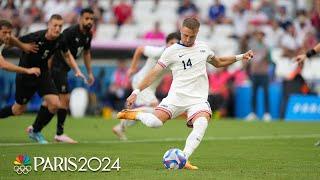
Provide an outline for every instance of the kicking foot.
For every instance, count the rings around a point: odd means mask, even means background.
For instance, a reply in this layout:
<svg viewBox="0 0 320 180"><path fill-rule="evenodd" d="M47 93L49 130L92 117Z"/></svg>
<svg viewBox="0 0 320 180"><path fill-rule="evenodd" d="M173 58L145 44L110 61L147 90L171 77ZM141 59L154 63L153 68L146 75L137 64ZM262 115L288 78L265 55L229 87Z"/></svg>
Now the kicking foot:
<svg viewBox="0 0 320 180"><path fill-rule="evenodd" d="M55 135L54 140L57 142L61 142L73 144L79 143L68 136L64 134L62 135Z"/></svg>
<svg viewBox="0 0 320 180"><path fill-rule="evenodd" d="M198 167L191 164L190 161L187 161L184 167L185 169L192 170L198 170Z"/></svg>
<svg viewBox="0 0 320 180"><path fill-rule="evenodd" d="M32 129L29 133L28 131L29 137L29 138L39 143L40 144L48 144L48 140L47 142L44 137L41 133L42 132L36 132L38 133L33 132L33 131Z"/></svg>
<svg viewBox="0 0 320 180"><path fill-rule="evenodd" d="M126 109L123 110L117 114L117 119L123 119L132 120L136 120L136 118L138 111Z"/></svg>
<svg viewBox="0 0 320 180"><path fill-rule="evenodd" d="M120 124L115 126L112 128L113 133L121 140L127 140L127 138L123 129L123 127L122 129Z"/></svg>

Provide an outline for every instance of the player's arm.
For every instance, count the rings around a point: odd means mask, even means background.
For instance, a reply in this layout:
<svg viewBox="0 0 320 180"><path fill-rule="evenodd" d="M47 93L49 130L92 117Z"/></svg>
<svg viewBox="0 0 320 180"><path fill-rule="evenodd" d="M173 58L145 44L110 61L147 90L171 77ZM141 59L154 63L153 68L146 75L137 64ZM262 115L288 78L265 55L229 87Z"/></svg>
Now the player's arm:
<svg viewBox="0 0 320 180"><path fill-rule="evenodd" d="M40 69L35 67L36 68L26 68L20 67L16 65L6 61L3 57L4 56L0 55L0 68L5 70L7 71L19 73L23 74L27 74L31 75L32 74L38 76L40 75Z"/></svg>
<svg viewBox="0 0 320 180"><path fill-rule="evenodd" d="M10 38L9 42L8 47L10 47L14 46L19 48L25 52L28 53L36 53L39 49L38 45L34 43L26 43L22 42L17 38L13 36L10 36Z"/></svg>
<svg viewBox="0 0 320 180"><path fill-rule="evenodd" d="M82 78L85 82L86 84L87 82L87 81L85 77L80 70L80 69L75 60L73 56L70 51L70 50L65 51L67 52L63 52L63 55L66 62L69 66L70 67L72 68L74 72L76 77L78 77Z"/></svg>
<svg viewBox="0 0 320 180"><path fill-rule="evenodd" d="M209 63L218 68L220 67L224 67L234 63L237 61L243 60L246 61L250 60L253 56L253 52L254 51L250 50L246 52L246 53L238 55L218 57L216 56L209 56L208 63Z"/></svg>
<svg viewBox="0 0 320 180"><path fill-rule="evenodd" d="M144 78L140 84L138 85L138 89L135 89L132 93L127 99L127 104L128 108L131 108L134 103L136 99L138 94L143 90L149 86L151 85L161 72L164 69L162 65L156 64L148 73Z"/></svg>
<svg viewBox="0 0 320 180"><path fill-rule="evenodd" d="M91 62L92 58L91 59L91 54L90 50L84 50L83 54L84 62L88 75L89 79L88 80L88 84L91 85L93 84L95 79L94 78L94 77L91 66Z"/></svg>
<svg viewBox="0 0 320 180"><path fill-rule="evenodd" d="M132 59L132 61L130 67L127 72L127 75L130 77L136 72L138 68L139 62L140 59L143 54L144 50L144 46L141 46L139 47L135 50L134 55Z"/></svg>
<svg viewBox="0 0 320 180"><path fill-rule="evenodd" d="M318 43L315 47L307 51L306 54L301 54L296 57L296 61L299 63L303 62L305 59L310 58L314 56L318 53L320 52L320 43Z"/></svg>

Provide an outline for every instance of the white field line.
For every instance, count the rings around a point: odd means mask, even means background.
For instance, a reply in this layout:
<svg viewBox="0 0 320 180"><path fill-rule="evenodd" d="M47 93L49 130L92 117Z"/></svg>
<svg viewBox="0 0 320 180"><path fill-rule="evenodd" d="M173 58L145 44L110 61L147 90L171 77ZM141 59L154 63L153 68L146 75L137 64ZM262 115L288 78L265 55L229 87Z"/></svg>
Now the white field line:
<svg viewBox="0 0 320 180"><path fill-rule="evenodd" d="M304 135L283 135L263 136L249 136L229 137L206 137L202 140L205 141L217 141L236 140L268 140L272 139L276 140L283 139L294 139L315 138L319 138L320 140L320 134L306 134ZM187 139L183 138L166 138L162 139L149 139L133 140L121 141L117 140L97 141L80 141L79 144L110 144L131 143L144 143L165 142L169 142L184 141ZM0 147L20 146L39 145L41 145L37 143L33 143L32 142L28 143L0 143ZM51 144L58 144L56 143L48 143Z"/></svg>

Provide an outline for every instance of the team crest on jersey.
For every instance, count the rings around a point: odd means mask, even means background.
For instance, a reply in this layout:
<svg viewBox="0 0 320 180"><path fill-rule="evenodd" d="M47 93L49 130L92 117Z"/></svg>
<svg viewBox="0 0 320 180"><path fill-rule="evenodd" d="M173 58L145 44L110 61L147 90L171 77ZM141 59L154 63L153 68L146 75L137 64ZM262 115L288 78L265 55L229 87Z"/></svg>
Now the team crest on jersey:
<svg viewBox="0 0 320 180"><path fill-rule="evenodd" d="M200 50L201 53L205 53L207 51L205 50Z"/></svg>

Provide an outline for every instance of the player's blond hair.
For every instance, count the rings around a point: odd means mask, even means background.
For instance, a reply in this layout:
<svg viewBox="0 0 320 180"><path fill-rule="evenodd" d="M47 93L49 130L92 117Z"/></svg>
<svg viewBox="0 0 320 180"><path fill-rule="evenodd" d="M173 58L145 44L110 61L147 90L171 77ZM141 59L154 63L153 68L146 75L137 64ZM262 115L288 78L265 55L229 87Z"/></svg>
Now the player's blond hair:
<svg viewBox="0 0 320 180"><path fill-rule="evenodd" d="M198 21L199 20L193 17L189 17L185 19L184 20L182 24L182 27L186 27L190 29L195 30L199 29L200 25L200 22Z"/></svg>

